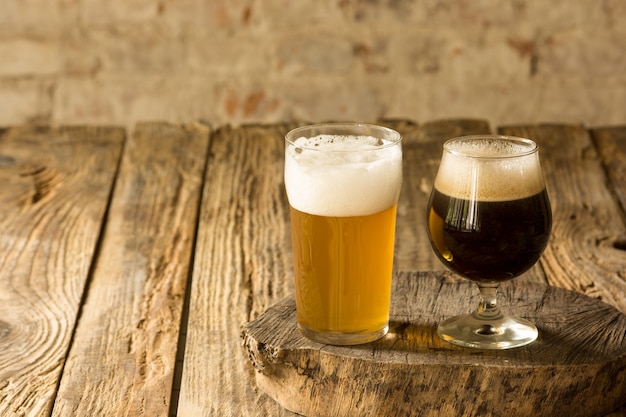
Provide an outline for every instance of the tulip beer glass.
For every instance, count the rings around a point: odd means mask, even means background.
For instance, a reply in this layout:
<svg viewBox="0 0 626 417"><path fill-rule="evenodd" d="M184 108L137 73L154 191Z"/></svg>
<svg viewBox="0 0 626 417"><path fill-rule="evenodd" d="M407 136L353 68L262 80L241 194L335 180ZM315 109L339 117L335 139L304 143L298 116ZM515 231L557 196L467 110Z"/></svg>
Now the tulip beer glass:
<svg viewBox="0 0 626 417"><path fill-rule="evenodd" d="M439 259L452 270L478 284L481 298L478 309L473 313L450 318L439 324L437 332L446 341L462 346L487 349L507 349L529 344L538 337L537 328L529 321L504 315L496 305L496 294L499 283L516 277L531 268L543 253L549 238L552 222L551 209L539 161L537 145L531 140L505 136L485 135L461 137L449 140L443 145L443 154L428 205L428 227L430 242Z"/></svg>
<svg viewBox="0 0 626 417"><path fill-rule="evenodd" d="M298 327L305 337L323 343L339 345L349 345L369 342L386 335L388 328L397 203L402 182L402 160L401 137L398 132L381 126L361 124L337 124L332 123L300 127L286 134L284 178L290 209Z"/></svg>

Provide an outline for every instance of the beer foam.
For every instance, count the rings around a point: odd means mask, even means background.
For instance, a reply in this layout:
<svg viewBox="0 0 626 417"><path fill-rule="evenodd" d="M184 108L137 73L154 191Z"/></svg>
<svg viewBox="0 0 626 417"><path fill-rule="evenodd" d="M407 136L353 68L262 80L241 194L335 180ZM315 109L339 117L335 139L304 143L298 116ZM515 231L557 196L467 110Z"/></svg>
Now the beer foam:
<svg viewBox="0 0 626 417"><path fill-rule="evenodd" d="M465 142L454 142L446 144L448 151L444 152L435 181L435 187L441 192L451 197L487 201L500 201L518 199L532 196L542 191L545 185L539 164L539 158L534 149L522 144L488 139L478 139ZM477 188L472 186L473 179L479 179Z"/></svg>
<svg viewBox="0 0 626 417"><path fill-rule="evenodd" d="M369 215L386 210L396 203L399 195L402 178L402 148L389 141L367 136L335 135L320 135L312 138L302 137L287 145L285 157L285 184L290 205L300 211L317 215L339 217Z"/></svg>

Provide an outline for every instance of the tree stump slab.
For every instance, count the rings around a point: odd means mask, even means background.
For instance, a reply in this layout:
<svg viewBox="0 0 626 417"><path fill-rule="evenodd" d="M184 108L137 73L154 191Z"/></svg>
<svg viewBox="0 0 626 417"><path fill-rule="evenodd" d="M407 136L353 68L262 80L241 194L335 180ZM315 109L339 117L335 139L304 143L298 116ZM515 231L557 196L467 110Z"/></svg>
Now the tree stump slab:
<svg viewBox="0 0 626 417"><path fill-rule="evenodd" d="M472 282L455 279L447 272L404 272L395 275L390 315L390 330L387 336L373 343L348 347L319 344L302 337L297 330L294 297L289 297L271 307L255 320L244 325L242 331L243 344L254 367L258 387L288 410L307 416L500 416L504 415L527 416L545 415L566 416L603 416L626 402L626 315L606 303L572 291L541 284L512 280L501 285L498 300L503 311L532 320L540 331L538 340L525 347L502 351L469 349L454 346L440 339L436 333L437 324L450 316L473 311L479 299L477 286Z"/></svg>

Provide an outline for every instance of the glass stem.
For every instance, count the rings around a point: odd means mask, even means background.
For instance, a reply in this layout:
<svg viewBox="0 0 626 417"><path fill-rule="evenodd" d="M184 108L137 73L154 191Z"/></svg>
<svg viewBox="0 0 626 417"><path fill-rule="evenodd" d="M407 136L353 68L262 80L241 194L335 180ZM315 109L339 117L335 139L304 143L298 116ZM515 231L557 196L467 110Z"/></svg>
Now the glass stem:
<svg viewBox="0 0 626 417"><path fill-rule="evenodd" d="M478 283L480 294L480 302L478 308L474 314L474 317L483 320L492 321L503 317L502 313L497 305L497 297L498 283Z"/></svg>

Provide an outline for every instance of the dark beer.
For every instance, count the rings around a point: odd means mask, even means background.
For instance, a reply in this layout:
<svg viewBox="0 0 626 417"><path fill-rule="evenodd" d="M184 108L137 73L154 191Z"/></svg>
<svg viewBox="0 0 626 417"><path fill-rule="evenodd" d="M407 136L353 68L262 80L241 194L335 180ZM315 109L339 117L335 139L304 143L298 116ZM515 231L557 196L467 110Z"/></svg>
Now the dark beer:
<svg viewBox="0 0 626 417"><path fill-rule="evenodd" d="M437 325L437 333L442 339L460 346L485 349L506 349L523 346L533 342L538 336L537 327L527 320L502 314L497 304L497 290L500 282L514 278L531 268L539 258L547 245L552 223L551 210L538 156L536 143L529 139L492 135L479 135L451 139L444 144L444 150L429 202L428 215L429 237L436 254L446 266L463 276L476 282L480 292L480 303L474 312L448 318Z"/></svg>
<svg viewBox="0 0 626 417"><path fill-rule="evenodd" d="M475 201L451 197L441 192L435 187L430 198L428 220L430 241L442 262L456 272L474 281L489 282L500 282L516 277L529 269L537 261L547 245L552 223L550 205L545 188L540 192L531 196L511 200Z"/></svg>

